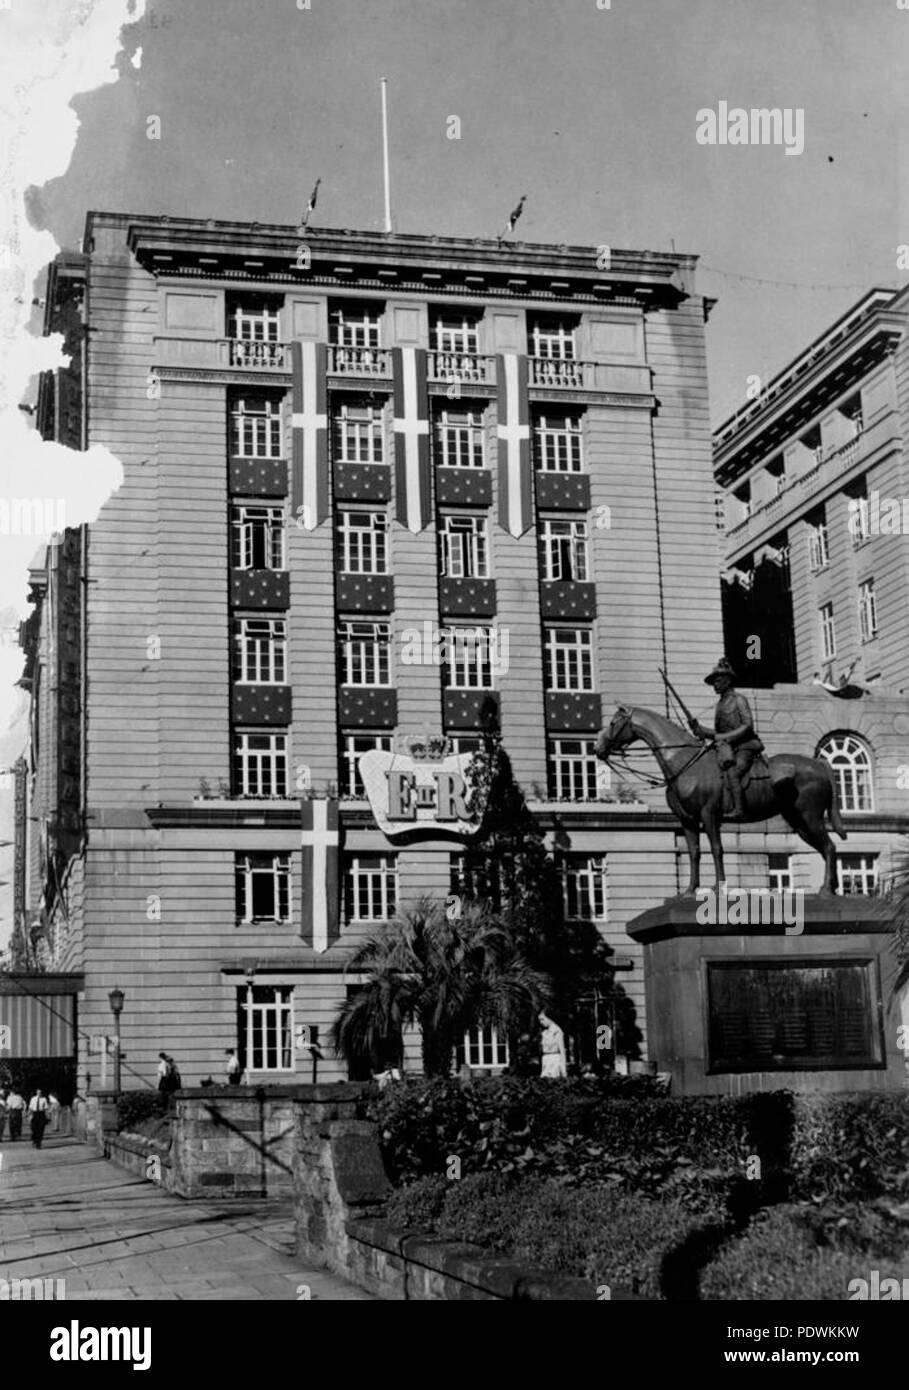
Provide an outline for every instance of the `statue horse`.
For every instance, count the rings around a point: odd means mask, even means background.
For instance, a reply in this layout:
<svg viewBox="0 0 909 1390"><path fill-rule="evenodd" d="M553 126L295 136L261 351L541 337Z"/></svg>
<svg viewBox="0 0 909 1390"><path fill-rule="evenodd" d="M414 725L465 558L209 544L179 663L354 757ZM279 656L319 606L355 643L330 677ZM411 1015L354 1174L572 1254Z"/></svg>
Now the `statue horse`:
<svg viewBox="0 0 909 1390"><path fill-rule="evenodd" d="M641 739L655 756L665 781L667 803L682 824L689 854L690 879L686 894L694 894L700 879L700 831L703 826L710 844L718 885L725 879L721 830L723 820L724 780L714 746L702 742L670 720L648 709L619 706L608 728L602 730L596 744L596 756L603 760ZM835 849L825 824L825 815L834 831L844 840L846 833L838 809L832 771L826 761L796 754L778 754L767 759L771 776L748 781L744 788L744 822L758 822L779 814L798 836L825 859L824 893L836 893Z"/></svg>

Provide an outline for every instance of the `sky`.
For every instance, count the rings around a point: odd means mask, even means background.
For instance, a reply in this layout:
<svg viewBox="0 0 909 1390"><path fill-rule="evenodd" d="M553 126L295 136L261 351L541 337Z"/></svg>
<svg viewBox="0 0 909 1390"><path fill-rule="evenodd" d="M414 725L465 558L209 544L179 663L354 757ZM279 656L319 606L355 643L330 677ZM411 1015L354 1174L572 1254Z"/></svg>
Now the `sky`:
<svg viewBox="0 0 909 1390"><path fill-rule="evenodd" d="M316 178L322 178L313 225L379 229L383 215L379 80L388 79L392 205L396 231L494 237L523 193L528 196L514 239L698 254L700 290L717 300L708 325L708 363L714 424L742 402L749 377L769 378L873 284L903 284L896 248L909 240L905 78L909 48L909 0L41 0L8 0L0 20L0 496L66 494L68 525L91 519L119 479L118 462L101 449L74 464L59 447L42 445L18 404L35 400L34 372L60 360L59 345L29 337L41 319L29 297L41 294L40 269L58 246L76 247L89 209L297 224ZM0 536L0 766L23 735L23 694L13 690L20 663L13 628L26 611L26 565L43 538ZM804 112L804 151L789 156L781 146L701 144L696 138L699 111L729 107L781 107ZM11 809L0 779L0 840ZM13 249L12 271L4 277L3 238ZM159 117L161 139L146 138L151 116ZM0 846L0 881L11 876ZM457 115L460 139L447 137Z"/></svg>

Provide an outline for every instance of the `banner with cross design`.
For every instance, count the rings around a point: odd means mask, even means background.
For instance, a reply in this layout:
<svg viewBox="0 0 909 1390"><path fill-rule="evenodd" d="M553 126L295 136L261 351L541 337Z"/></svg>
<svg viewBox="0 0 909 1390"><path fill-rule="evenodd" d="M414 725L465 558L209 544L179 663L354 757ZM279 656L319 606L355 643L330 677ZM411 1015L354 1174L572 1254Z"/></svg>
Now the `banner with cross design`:
<svg viewBox="0 0 909 1390"><path fill-rule="evenodd" d="M340 823L338 799L313 799L301 802L302 828L302 897L301 940L318 953L322 953L336 940L339 933Z"/></svg>
<svg viewBox="0 0 909 1390"><path fill-rule="evenodd" d="M428 391L427 386L427 352L423 349L404 347L393 350L396 520L415 534L429 523L431 512Z"/></svg>
<svg viewBox="0 0 909 1390"><path fill-rule="evenodd" d="M291 345L292 393L291 435L292 443L291 490L292 515L305 530L312 530L329 516L329 481L327 391L327 349L325 344L295 341Z"/></svg>
<svg viewBox="0 0 909 1390"><path fill-rule="evenodd" d="M524 355L502 354L497 357L498 513L500 525L516 538L524 534L532 524L532 509L533 483L530 444L527 359Z"/></svg>

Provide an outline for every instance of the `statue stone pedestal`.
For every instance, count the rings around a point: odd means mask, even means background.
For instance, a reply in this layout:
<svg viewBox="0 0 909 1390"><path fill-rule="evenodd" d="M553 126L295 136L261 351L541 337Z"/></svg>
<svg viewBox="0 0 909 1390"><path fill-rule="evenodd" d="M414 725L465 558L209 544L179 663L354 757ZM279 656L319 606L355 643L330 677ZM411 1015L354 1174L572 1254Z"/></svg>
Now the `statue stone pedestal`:
<svg viewBox="0 0 909 1390"><path fill-rule="evenodd" d="M673 1094L734 1094L781 1089L830 1092L904 1087L907 1079L906 1057L896 1048L900 1016L898 1005L889 1003L895 967L888 923L873 899L797 894L798 914L793 926L782 923L793 911L771 917L768 904L752 894L748 910L735 910L732 891L726 904L721 896L710 900L713 925L697 919L706 917L703 901L692 896L671 899L629 921L628 934L643 945L648 1027L648 1053L660 1072L670 1072Z"/></svg>

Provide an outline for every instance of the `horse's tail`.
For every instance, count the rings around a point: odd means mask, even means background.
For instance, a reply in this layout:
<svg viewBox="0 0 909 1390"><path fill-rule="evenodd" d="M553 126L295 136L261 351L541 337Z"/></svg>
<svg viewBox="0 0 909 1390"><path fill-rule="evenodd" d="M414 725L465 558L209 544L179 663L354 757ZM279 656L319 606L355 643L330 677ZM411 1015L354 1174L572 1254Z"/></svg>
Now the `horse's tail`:
<svg viewBox="0 0 909 1390"><path fill-rule="evenodd" d="M844 840L847 838L847 833L839 812L836 788L832 773L829 774L830 795L827 808L827 814L831 827L840 838Z"/></svg>

